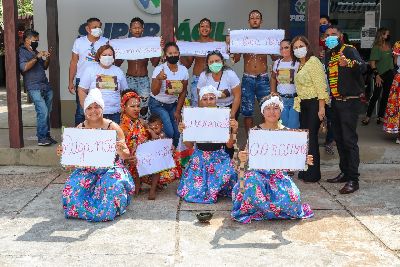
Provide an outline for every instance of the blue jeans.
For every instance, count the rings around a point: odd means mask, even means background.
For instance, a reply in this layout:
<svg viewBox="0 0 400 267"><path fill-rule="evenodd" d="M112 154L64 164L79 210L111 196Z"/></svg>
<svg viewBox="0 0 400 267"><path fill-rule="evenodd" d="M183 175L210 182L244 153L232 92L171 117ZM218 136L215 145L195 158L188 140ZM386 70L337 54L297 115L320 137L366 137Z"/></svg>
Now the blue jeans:
<svg viewBox="0 0 400 267"><path fill-rule="evenodd" d="M76 106L75 117L75 126L76 126L84 121L85 119L84 111L80 104L78 92L78 88L80 80L79 78L76 78L75 89Z"/></svg>
<svg viewBox="0 0 400 267"><path fill-rule="evenodd" d="M53 92L50 86L46 85L47 86L41 87L38 89L32 89L28 90L29 95L35 107L37 119L37 133L38 141L45 139L50 136L50 115L52 108L52 104Z"/></svg>
<svg viewBox="0 0 400 267"><path fill-rule="evenodd" d="M137 77L128 75L126 75L127 82L130 89L134 90L140 97L141 99L141 103L140 118L147 120L149 116L149 108L148 108L150 93L150 81L148 76L141 77Z"/></svg>
<svg viewBox="0 0 400 267"><path fill-rule="evenodd" d="M281 115L282 124L286 127L293 129L298 129L300 125L299 116L299 112L293 109L294 102L294 98L288 98L282 97L282 99L284 107L282 112Z"/></svg>
<svg viewBox="0 0 400 267"><path fill-rule="evenodd" d="M259 104L262 98L270 94L270 86L269 77L266 75L261 76L259 75L255 77L244 74L242 79L241 96L241 112L244 117L252 117L254 112L255 98L256 96Z"/></svg>
<svg viewBox="0 0 400 267"><path fill-rule="evenodd" d="M172 138L173 138L173 143L175 147L178 145L180 133L179 133L176 121L175 122L174 114L176 110L177 104L176 102L171 104L169 104L163 103L159 101L152 97L150 97L149 103L150 113L159 115L163 123L163 129L167 137Z"/></svg>
<svg viewBox="0 0 400 267"><path fill-rule="evenodd" d="M106 119L112 120L114 122L118 124L120 124L120 118L121 116L119 112L118 113L110 114L103 114L103 117Z"/></svg>
<svg viewBox="0 0 400 267"><path fill-rule="evenodd" d="M199 80L199 76L193 75L192 78L191 86L190 91L190 102L192 107L198 107L198 98L197 85Z"/></svg>

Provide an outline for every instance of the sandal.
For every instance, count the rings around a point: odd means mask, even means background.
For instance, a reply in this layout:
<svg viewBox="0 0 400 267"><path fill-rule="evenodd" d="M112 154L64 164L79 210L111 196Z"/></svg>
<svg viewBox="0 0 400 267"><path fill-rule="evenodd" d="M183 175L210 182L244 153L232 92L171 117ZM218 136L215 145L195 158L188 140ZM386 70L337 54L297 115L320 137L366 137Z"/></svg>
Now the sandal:
<svg viewBox="0 0 400 267"><path fill-rule="evenodd" d="M364 118L361 122L363 126L365 126L369 124L370 120L369 118L367 119L368 118Z"/></svg>

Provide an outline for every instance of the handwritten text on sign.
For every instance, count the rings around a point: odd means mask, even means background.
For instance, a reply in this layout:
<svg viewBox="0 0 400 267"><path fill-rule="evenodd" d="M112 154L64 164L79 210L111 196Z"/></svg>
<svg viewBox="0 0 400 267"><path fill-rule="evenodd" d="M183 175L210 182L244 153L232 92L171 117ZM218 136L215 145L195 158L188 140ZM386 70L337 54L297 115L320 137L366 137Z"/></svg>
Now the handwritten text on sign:
<svg viewBox="0 0 400 267"><path fill-rule="evenodd" d="M279 54L280 43L284 38L285 33L284 30L234 30L230 32L230 53L241 53L264 54Z"/></svg>
<svg viewBox="0 0 400 267"><path fill-rule="evenodd" d="M183 132L183 141L189 141L203 143L207 142L216 143L224 143L228 142L229 138L229 131L230 109L226 108L184 108L183 115L184 120L185 128Z"/></svg>
<svg viewBox="0 0 400 267"><path fill-rule="evenodd" d="M61 164L65 166L90 167L110 167L114 165L116 153L116 130L110 130L83 129L73 128L65 128L63 134L63 141L62 143L63 151L61 159Z"/></svg>
<svg viewBox="0 0 400 267"><path fill-rule="evenodd" d="M172 139L160 139L158 140L150 141L139 145L136 151L137 165L138 172L140 177L160 172L169 169L176 167L173 157L172 150Z"/></svg>
<svg viewBox="0 0 400 267"><path fill-rule="evenodd" d="M223 56L225 59L229 59L229 55L227 54L227 50L226 43L224 42L194 42L178 41L177 43L179 47L180 53L183 56L191 56L206 57L209 52L212 51L216 50L220 51Z"/></svg>
<svg viewBox="0 0 400 267"><path fill-rule="evenodd" d="M132 37L130 38L120 39L116 39L110 40L110 45L115 49L115 55L116 59L136 60L141 59L157 57L160 57L162 52L160 44L160 37L144 37L138 38Z"/></svg>
<svg viewBox="0 0 400 267"><path fill-rule="evenodd" d="M304 170L306 165L306 159L308 152L308 131L292 130L277 130L273 131L265 130L250 130L249 135L249 169L267 169L274 170L279 169L300 170Z"/></svg>

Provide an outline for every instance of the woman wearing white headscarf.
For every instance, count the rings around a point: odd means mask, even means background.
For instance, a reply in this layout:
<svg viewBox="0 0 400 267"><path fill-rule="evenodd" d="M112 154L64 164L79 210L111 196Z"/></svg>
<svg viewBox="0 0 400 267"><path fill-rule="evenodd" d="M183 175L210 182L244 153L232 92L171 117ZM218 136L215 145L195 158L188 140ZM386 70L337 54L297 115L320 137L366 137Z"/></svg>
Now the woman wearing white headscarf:
<svg viewBox="0 0 400 267"><path fill-rule="evenodd" d="M99 89L92 89L86 98L84 104L85 121L77 126L77 128L90 129L115 130L117 135L116 146L116 150L117 154L114 166L110 168L94 168L88 167L75 169L66 181L62 194L63 207L66 218L78 218L90 221L107 221L112 220L117 216L125 213L126 209L130 202L131 196L134 192L135 186L132 178L129 172L124 166L121 160L129 158L130 154L125 142L124 134L118 124L108 119L103 118L104 101L101 93ZM57 151L58 155L62 155L62 147L60 146Z"/></svg>
<svg viewBox="0 0 400 267"><path fill-rule="evenodd" d="M232 187L236 180L236 175L233 164L228 154L225 152L224 145L230 148L233 147L235 141L232 135L237 132L238 124L236 120L230 119L230 126L232 133L227 143L197 143L196 148L189 161L183 173L178 187L177 194L186 201L205 204L216 203L218 196L231 196ZM214 87L210 85L200 89L199 96L199 107L217 107L217 98L221 93ZM182 132L185 127L184 123L179 123L179 131ZM193 147L195 143L189 142L185 142L186 147Z"/></svg>
<svg viewBox="0 0 400 267"><path fill-rule="evenodd" d="M242 223L249 223L253 220L286 219L307 218L314 216L309 204L301 204L300 193L297 187L288 174L287 170L253 170L245 172L242 179L244 179L243 188L240 185L240 178L234 187L232 193L233 206L231 214L232 219ZM272 130L287 129L279 121L281 113L283 109L283 102L279 96L273 96L269 95L262 100L261 111L264 117L264 122L254 129ZM248 162L248 147L246 150L239 152L239 160L242 162ZM307 156L307 164L312 165L312 156Z"/></svg>

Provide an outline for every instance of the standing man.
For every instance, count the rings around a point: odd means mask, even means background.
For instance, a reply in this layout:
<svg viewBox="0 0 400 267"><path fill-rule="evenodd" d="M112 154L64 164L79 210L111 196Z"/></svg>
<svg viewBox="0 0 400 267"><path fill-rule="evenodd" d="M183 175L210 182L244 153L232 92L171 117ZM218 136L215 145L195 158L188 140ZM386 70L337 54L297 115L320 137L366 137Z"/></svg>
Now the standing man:
<svg viewBox="0 0 400 267"><path fill-rule="evenodd" d="M135 91L139 95L141 99L141 103L140 118L147 120L149 116L149 108L148 108L150 93L150 80L148 76L148 64L149 60L147 57L146 59L132 60L127 60L128 66L126 77L128 84L129 88ZM136 17L131 20L130 25L130 33L133 37L138 38L142 37L144 30L144 22L140 17ZM156 58L151 58L150 60L152 65L155 67L159 64L160 58L158 57ZM119 66L122 64L123 60L117 60L115 65ZM163 43L161 40L161 47Z"/></svg>
<svg viewBox="0 0 400 267"><path fill-rule="evenodd" d="M244 72L242 80L241 93L242 96L241 101L241 112L244 117L244 121L246 133L248 133L249 129L253 127L253 117L255 101L255 96L260 104L261 99L270 94L270 83L268 73L267 54L243 54L244 64ZM249 13L249 25L251 29L260 29L262 22L262 13L258 10L254 10ZM241 56L240 54L235 54L234 59L235 63L239 61Z"/></svg>
<svg viewBox="0 0 400 267"><path fill-rule="evenodd" d="M91 64L98 64L95 60L95 56L98 48L108 43L108 39L102 36L102 31L101 29L102 25L101 21L97 18L89 18L86 23L86 27L87 35L77 38L74 43L72 50L72 53L69 70L69 84L68 89L71 94L75 94L76 100L75 125L79 124L85 120L83 108L81 107L77 90L80 80L82 74L83 74L86 67ZM75 77L75 83L73 82Z"/></svg>
<svg viewBox="0 0 400 267"><path fill-rule="evenodd" d="M197 86L199 79L200 75L204 70L206 66L206 57L196 57L190 56L181 58L181 62L188 70L192 65L194 61L193 72L189 98L190 98L191 106L194 107L198 107L198 97ZM215 42L210 36L211 30L212 28L210 19L204 17L199 24L199 33L200 37L198 42Z"/></svg>
<svg viewBox="0 0 400 267"><path fill-rule="evenodd" d="M33 30L29 29L24 32L23 37L24 44L19 47L19 67L23 76L24 84L35 106L37 121L37 130L38 146L46 146L57 143L50 135L50 116L52 105L53 92L46 76L45 70L48 68L50 60L50 53L46 51L37 51L39 39L39 33Z"/></svg>
<svg viewBox="0 0 400 267"><path fill-rule="evenodd" d="M328 49L325 57L328 74L328 80L331 92L332 100L332 125L339 155L340 159L339 168L340 166L340 173L337 177L327 180L327 182L334 183L346 183L344 187L338 191L342 194L352 193L359 189L359 174L358 169L360 160L359 157L358 136L356 131L358 118L361 105L360 96L364 87L364 81L362 75L367 67L354 47L343 43L343 35L337 26L330 26L326 31L326 45Z"/></svg>

